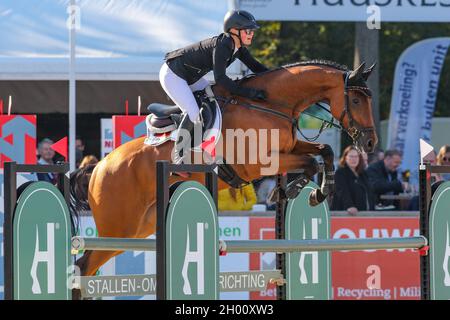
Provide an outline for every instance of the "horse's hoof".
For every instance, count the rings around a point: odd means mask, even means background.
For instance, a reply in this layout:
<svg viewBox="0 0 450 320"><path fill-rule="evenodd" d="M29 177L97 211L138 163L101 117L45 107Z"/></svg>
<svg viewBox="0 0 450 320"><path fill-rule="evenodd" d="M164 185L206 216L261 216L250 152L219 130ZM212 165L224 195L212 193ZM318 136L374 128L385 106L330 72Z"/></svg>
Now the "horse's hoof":
<svg viewBox="0 0 450 320"><path fill-rule="evenodd" d="M315 189L310 193L309 200L309 205L313 207L318 205L324 201L326 199L327 195L323 195L320 189Z"/></svg>
<svg viewBox="0 0 450 320"><path fill-rule="evenodd" d="M81 290L79 289L72 289L72 300L82 300L81 294Z"/></svg>

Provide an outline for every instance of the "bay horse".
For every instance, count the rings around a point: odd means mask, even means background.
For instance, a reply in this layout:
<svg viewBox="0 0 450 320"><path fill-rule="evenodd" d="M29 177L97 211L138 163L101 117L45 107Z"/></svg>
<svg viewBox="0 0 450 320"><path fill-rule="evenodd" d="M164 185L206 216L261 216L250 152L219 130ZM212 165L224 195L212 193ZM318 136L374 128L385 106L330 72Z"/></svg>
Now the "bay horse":
<svg viewBox="0 0 450 320"><path fill-rule="evenodd" d="M283 173L303 168L306 175L310 180L318 171L318 165L313 156L320 155L324 161L326 178L316 193L316 203L323 201L329 192L333 182L333 152L328 145L297 140L295 121L305 108L319 101L329 103L332 116L337 120L359 148L369 153L373 151L378 139L374 127L371 105L371 94L366 82L373 66L365 70L364 64L352 71L333 62L323 61L312 61L288 65L242 80L241 85L262 89L267 92L267 101L254 101L244 98L230 95L222 86L212 86L215 96L228 98L219 102L223 111L223 121L222 130L279 129L279 142L276 148L269 145L267 151L279 153L279 166L276 173ZM156 233L156 160L169 160L173 145L171 141L156 147L145 145L143 137L121 145L96 165L94 169L90 167L76 171L71 178L71 188L77 198L73 204L79 208L87 198L100 237L144 238ZM77 262L81 275L94 275L98 268L121 251L86 251ZM243 180L251 181L261 177L262 163L250 164L231 164L234 170ZM188 180L204 181L203 174L192 174ZM186 179L179 176L170 176L169 184ZM245 152L247 157L253 151L251 146L246 146ZM219 190L228 187L224 182L219 180ZM250 108L256 104L259 108Z"/></svg>

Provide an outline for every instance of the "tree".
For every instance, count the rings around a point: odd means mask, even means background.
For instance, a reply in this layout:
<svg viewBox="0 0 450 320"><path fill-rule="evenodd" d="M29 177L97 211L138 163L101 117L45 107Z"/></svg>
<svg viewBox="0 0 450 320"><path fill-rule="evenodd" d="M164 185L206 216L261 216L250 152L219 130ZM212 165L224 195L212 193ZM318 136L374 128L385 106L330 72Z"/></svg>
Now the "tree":
<svg viewBox="0 0 450 320"><path fill-rule="evenodd" d="M261 29L256 33L254 45L250 49L254 55L269 67L274 67L294 62L321 58L334 61L349 66L353 66L355 29L353 22L286 22L261 22ZM380 120L387 119L389 115L395 67L396 62L403 51L415 42L432 37L450 37L450 24L442 23L382 23L379 37L380 59L379 63L380 71ZM441 74L441 78L436 105L435 116L442 117L450 117L450 91L447 87L450 83L450 55L447 55L444 67Z"/></svg>

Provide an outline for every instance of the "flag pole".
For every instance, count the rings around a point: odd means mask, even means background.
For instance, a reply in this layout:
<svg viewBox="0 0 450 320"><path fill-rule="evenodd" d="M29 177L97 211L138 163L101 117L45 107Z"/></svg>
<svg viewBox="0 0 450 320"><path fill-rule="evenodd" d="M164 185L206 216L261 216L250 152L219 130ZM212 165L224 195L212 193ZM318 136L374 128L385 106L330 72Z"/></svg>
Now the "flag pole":
<svg viewBox="0 0 450 320"><path fill-rule="evenodd" d="M76 81L75 77L76 47L76 18L77 20L76 13L75 0L70 0L69 19L69 33L70 49L69 72L69 161L70 173L76 169L76 153L75 149L76 141Z"/></svg>

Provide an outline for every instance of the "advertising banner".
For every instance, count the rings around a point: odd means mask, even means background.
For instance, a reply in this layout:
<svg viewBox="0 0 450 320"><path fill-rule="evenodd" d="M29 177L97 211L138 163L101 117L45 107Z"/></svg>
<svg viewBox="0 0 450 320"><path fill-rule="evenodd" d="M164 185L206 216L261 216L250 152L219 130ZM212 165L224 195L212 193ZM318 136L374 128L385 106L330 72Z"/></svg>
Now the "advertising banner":
<svg viewBox="0 0 450 320"><path fill-rule="evenodd" d="M146 129L145 120L146 116L112 116L113 130L113 145L114 149L123 144L132 140L146 135Z"/></svg>
<svg viewBox="0 0 450 320"><path fill-rule="evenodd" d="M397 149L403 153L403 160L401 166L403 171L407 170L411 172L410 182L416 185L418 184L418 174L417 170L420 159L419 141L422 139L431 144L432 122L438 91L440 76L450 42L450 38L433 38L420 41L407 48L402 54L396 64L388 131L388 149Z"/></svg>
<svg viewBox="0 0 450 320"><path fill-rule="evenodd" d="M411 249L398 249L394 250L373 250L345 252L333 252L331 260L332 264L332 274L333 300L361 300L378 299L393 300L420 299L420 282L419 253ZM418 217L331 217L331 238L369 238L392 237L407 237L420 235ZM275 239L274 218L250 218L250 239ZM275 270L275 253L255 253L250 255L250 270ZM250 293L250 299L276 299L276 287L269 287L267 291Z"/></svg>
<svg viewBox="0 0 450 320"><path fill-rule="evenodd" d="M371 250L347 252L341 251L332 253L332 272L333 296L335 300L395 300L420 299L420 257L418 251L411 249L394 249L392 250ZM420 235L418 217L356 217L352 218L342 217L332 217L332 238L338 239L342 238L355 238L408 237Z"/></svg>
<svg viewBox="0 0 450 320"><path fill-rule="evenodd" d="M20 164L36 164L36 151L37 147L36 142L36 115L2 115L0 118L0 168L3 168L3 162L14 161Z"/></svg>
<svg viewBox="0 0 450 320"><path fill-rule="evenodd" d="M370 19L378 19L385 22L446 22L450 21L450 3L448 0L436 1L415 0L403 1L359 1L337 0L239 0L239 9L250 11L258 20L293 21L364 21Z"/></svg>
<svg viewBox="0 0 450 320"><path fill-rule="evenodd" d="M100 158L102 159L111 152L112 152L113 148L113 128L112 119L108 118L103 118L105 119L101 119L101 153Z"/></svg>

